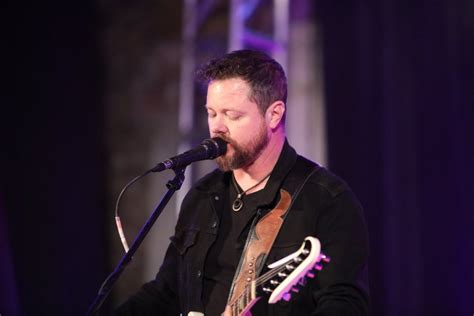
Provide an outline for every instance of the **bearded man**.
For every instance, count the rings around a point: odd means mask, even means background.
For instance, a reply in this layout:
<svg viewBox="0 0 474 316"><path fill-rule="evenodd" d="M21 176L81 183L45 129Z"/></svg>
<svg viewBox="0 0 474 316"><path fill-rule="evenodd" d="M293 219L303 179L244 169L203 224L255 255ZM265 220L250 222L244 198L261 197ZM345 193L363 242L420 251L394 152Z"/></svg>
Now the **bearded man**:
<svg viewBox="0 0 474 316"><path fill-rule="evenodd" d="M369 308L368 282L367 277L368 237L361 206L347 184L324 168L298 155L286 140L285 127L287 81L282 67L265 53L241 49L209 62L198 73L200 80L207 84L207 101L206 106L210 136L223 138L228 144L226 153L216 159L219 168L198 181L187 194L181 206L180 215L163 263L155 279L146 284L117 310L118 315L234 315L249 313L257 315L367 315ZM291 296L270 305L264 290L258 293L260 300L252 299L234 304L240 276L245 273L250 283L269 270L267 265L297 251L307 235L320 239L322 252L332 259L315 277L300 285ZM289 200L279 227L267 227L256 234L256 230L281 204L287 191ZM250 243L267 238L266 234L273 234L269 249L257 258L248 257Z"/></svg>

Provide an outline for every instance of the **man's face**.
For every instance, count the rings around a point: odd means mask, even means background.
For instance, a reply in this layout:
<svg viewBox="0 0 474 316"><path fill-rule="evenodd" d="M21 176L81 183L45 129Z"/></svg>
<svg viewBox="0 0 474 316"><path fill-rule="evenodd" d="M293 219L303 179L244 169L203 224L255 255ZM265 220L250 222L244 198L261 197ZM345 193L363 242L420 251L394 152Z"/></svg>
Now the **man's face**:
<svg viewBox="0 0 474 316"><path fill-rule="evenodd" d="M231 78L233 79L218 80L212 81L208 87L206 108L208 112L208 123L211 137L220 137L229 143L226 154L216 159L220 168L225 171L246 167L255 161L269 142L268 134L268 130L265 120L256 103L249 99L250 91L249 85L243 80L239 78Z"/></svg>

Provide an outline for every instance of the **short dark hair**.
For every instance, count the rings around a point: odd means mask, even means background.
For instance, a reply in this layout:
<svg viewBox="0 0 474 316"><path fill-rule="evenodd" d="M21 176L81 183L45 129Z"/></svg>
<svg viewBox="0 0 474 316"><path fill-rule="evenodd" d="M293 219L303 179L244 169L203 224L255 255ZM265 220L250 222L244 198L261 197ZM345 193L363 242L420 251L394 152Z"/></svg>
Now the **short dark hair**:
<svg viewBox="0 0 474 316"><path fill-rule="evenodd" d="M237 50L215 59L211 60L197 71L197 79L206 84L214 80L221 80L235 78L241 78L250 85L251 93L248 98L257 104L263 114L266 110L274 101L283 101L286 105L287 95L287 81L286 76L282 67L278 62L263 52L252 50Z"/></svg>

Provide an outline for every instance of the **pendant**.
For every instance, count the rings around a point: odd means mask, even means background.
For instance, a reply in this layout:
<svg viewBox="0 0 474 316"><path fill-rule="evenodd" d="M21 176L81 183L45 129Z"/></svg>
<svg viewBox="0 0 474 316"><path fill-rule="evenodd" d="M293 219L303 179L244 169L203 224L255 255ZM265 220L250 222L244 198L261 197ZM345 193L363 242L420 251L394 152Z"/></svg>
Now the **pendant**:
<svg viewBox="0 0 474 316"><path fill-rule="evenodd" d="M237 212L240 211L243 206L243 202L241 198L240 197L239 195L234 201L232 205L232 207L233 211Z"/></svg>

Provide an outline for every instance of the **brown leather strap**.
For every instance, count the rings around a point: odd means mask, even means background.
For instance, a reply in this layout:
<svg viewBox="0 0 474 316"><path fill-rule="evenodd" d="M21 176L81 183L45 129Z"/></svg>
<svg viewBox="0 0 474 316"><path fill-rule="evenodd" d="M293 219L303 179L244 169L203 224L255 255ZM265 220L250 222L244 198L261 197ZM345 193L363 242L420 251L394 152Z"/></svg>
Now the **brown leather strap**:
<svg viewBox="0 0 474 316"><path fill-rule="evenodd" d="M235 277L231 288L231 292L228 301L231 306L244 290L247 285L256 278L259 266L261 266L262 261L269 252L283 223L284 217L290 206L292 200L291 195L286 191L280 188L280 200L273 210L268 213L262 218L258 222L253 229L247 242Z"/></svg>

